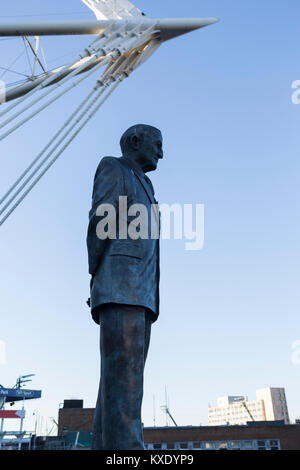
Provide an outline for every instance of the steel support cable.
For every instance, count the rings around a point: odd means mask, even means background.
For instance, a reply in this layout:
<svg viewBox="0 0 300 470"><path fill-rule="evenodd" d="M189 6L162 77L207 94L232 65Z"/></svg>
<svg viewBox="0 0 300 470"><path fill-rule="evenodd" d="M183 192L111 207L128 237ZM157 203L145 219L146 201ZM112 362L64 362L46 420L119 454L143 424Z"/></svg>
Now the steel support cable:
<svg viewBox="0 0 300 470"><path fill-rule="evenodd" d="M24 77L29 78L29 76L23 73L18 72L14 70L8 69L4 67L0 67L0 69L5 71L8 72L20 75Z"/></svg>
<svg viewBox="0 0 300 470"><path fill-rule="evenodd" d="M38 84L32 90L27 93L16 102L12 104L8 107L2 112L0 112L0 117L9 112L25 100L41 89L49 85L54 81L59 79L61 76L69 71L78 64L83 61L87 57L92 55L87 48L84 54L79 56L76 60L71 63L64 66L53 73L51 75L47 74L42 81ZM107 39L107 36L103 33L99 35L98 42L102 38Z"/></svg>
<svg viewBox="0 0 300 470"><path fill-rule="evenodd" d="M42 99L51 93L53 93L58 88L64 84L74 76L84 71L88 67L92 66L101 57L105 58L107 56L100 53L95 53L90 56L88 60L78 67L75 67L74 70L69 73L61 80L52 87L30 103L30 104L24 107L9 118L7 120L0 124L0 128L4 127L9 123ZM35 92L39 86L39 85L31 91ZM70 69L74 66L72 65L66 67ZM22 98L21 99L28 97L29 93ZM43 85L44 81L40 84ZM20 102L18 100L18 105Z"/></svg>
<svg viewBox="0 0 300 470"><path fill-rule="evenodd" d="M37 83L34 88L27 92L14 103L7 107L0 113L0 117L8 113L13 109L35 93L55 81L59 80L60 77L68 72L85 58L93 54L103 46L103 55L106 55L113 50L111 44L117 42L122 37L125 39L138 42L142 38L154 33L155 22L142 31L143 25L141 21L139 24L134 26L132 30L126 30L128 23L123 24L117 28L113 25L104 31L93 41L91 45L86 48L84 53L70 65L63 66L63 67L50 75L48 74L40 82L40 78L37 79ZM120 47L120 53L122 54L126 52L124 48ZM125 32L121 33L122 29ZM136 46L132 46L133 49Z"/></svg>
<svg viewBox="0 0 300 470"><path fill-rule="evenodd" d="M117 87L125 77L124 76L119 78L113 86L103 98L82 124L70 138L43 170L39 175L27 189L8 212L0 221L0 226L4 224L7 219L14 211L44 175L51 167L60 156L86 125L89 121L96 113Z"/></svg>
<svg viewBox="0 0 300 470"><path fill-rule="evenodd" d="M46 71L47 74L48 72L48 67L45 55L43 46L42 45L41 43L41 51L43 58Z"/></svg>
<svg viewBox="0 0 300 470"><path fill-rule="evenodd" d="M15 193L0 211L1 216L17 198L23 190L27 185L27 189L19 199L15 205L11 208L4 218L3 223L6 219L6 216L10 215L24 198L31 190L35 184L28 186L28 185L38 173L39 171L45 164L50 158L57 149L61 143L63 143L66 138L77 124L86 114L93 105L98 98L102 95L106 88L103 88L87 109L83 112L75 123L62 137L56 144L56 146L50 151L33 171L29 176L18 189ZM42 169L41 175L37 177L36 181L38 181L43 174L44 174ZM45 167L46 171L52 165Z"/></svg>
<svg viewBox="0 0 300 470"><path fill-rule="evenodd" d="M0 205L4 204L3 203L25 177L34 166L41 158L48 149L55 141L63 131L69 124L88 101L98 88L94 87L93 89L75 110L72 114L64 124L49 142L32 162L24 171L16 181L2 198L0 201ZM18 192L11 198L5 206L1 209L0 214L1 215L11 203L19 193Z"/></svg>
<svg viewBox="0 0 300 470"><path fill-rule="evenodd" d="M11 67L17 62L19 58L20 58L24 55L25 51L24 49L17 57L9 66L8 68L5 68L5 70L0 77L0 79L2 79L6 73L6 72L10 72Z"/></svg>
<svg viewBox="0 0 300 470"><path fill-rule="evenodd" d="M88 101L98 87L97 85L76 109L60 130L59 130L46 146L26 169L22 174L7 192L4 196L0 201L0 205L1 205L20 183L29 172L40 159L49 147L52 145L62 132L69 124L73 120L76 115ZM139 62L139 58L144 55L137 51L132 53L129 57L122 56L117 60L112 60L111 63L103 74L101 79L102 83L108 77L113 74L117 72L120 67L124 66L124 61L128 63L127 67L130 66L130 61L132 68L134 63ZM1 210L0 215L2 214L18 195L22 190L28 181L21 187ZM34 176L35 172L37 172L40 167L34 171L30 178ZM149 49L150 44L146 47Z"/></svg>
<svg viewBox="0 0 300 470"><path fill-rule="evenodd" d="M27 49L28 47L25 42L25 37L23 37L23 40L26 53L27 60L29 67L29 68L31 71L31 76L33 75L33 71L31 63L29 57L28 51Z"/></svg>
<svg viewBox="0 0 300 470"><path fill-rule="evenodd" d="M107 71L105 71L100 80L98 80L92 91L87 96L80 104L64 124L46 146L26 169L23 173L8 191L0 201L0 206L4 202L14 189L15 189L34 166L65 129L88 102L93 95L101 86L106 87L110 85L112 80L114 80L113 75L117 73L124 64L124 62L129 62L136 59L139 54L134 53L132 58L128 58L122 57L110 66ZM26 180L0 211L0 215L7 209L38 171L51 156L52 154L84 116L98 99L105 90L105 87L90 104L85 109L73 125L64 135L52 150L34 170Z"/></svg>
<svg viewBox="0 0 300 470"><path fill-rule="evenodd" d="M76 68L52 88L37 98L27 106L23 108L9 118L0 125L0 129L4 127L12 121L20 116L20 115L42 99L54 91L68 80L70 80L73 76L78 74L102 57L104 52L103 48L103 43L107 38L101 37L94 41L100 43L97 47L97 49L88 60L78 68ZM73 84L69 88L59 94L56 99L50 100L47 104L42 106L39 110L35 111L10 129L0 136L1 141L33 117L39 112L51 104L57 99L68 91L73 88ZM123 35L121 34L119 29L114 33L113 37L109 40L108 44L113 43L110 45L111 51L107 55L115 53L115 55L121 55L121 51L118 49L112 49L117 41L118 42ZM123 50L128 51L132 46L133 48L136 41L136 27L131 34L131 38L127 39L128 44L127 49L124 45ZM79 79L78 83L83 80ZM145 33L147 34L150 28ZM33 91L37 90L38 86ZM142 34L139 39L143 36Z"/></svg>
<svg viewBox="0 0 300 470"><path fill-rule="evenodd" d="M42 69L44 73L47 73L43 65L40 60L39 56L38 55L38 51L35 50L32 45L30 41L27 36L24 36L24 41L26 41L30 48L35 58L35 64L37 64L38 63ZM32 70L32 75L36 75L34 73L34 70Z"/></svg>
<svg viewBox="0 0 300 470"><path fill-rule="evenodd" d="M33 106L38 102L51 93L53 93L59 87L63 85L66 81L71 79L71 78L82 70L83 70L89 65L96 60L96 56L92 56L92 57L78 68L79 69L76 68L62 80L55 84L55 86L51 88L46 91L41 95L36 98L28 105L24 107L19 111L14 114L5 121L4 122L0 124L0 129L4 127L23 113ZM20 127L27 119L24 120L20 122L23 123L19 125L18 124L16 128ZM6 137L6 134L3 135ZM7 135L9 135L10 131ZM12 129L15 130L15 128Z"/></svg>
<svg viewBox="0 0 300 470"><path fill-rule="evenodd" d="M67 71L67 69L71 68L77 64L78 63L82 61L82 59L78 60L77 58L71 65L67 64L69 65L64 66L59 70L51 75L52 76L47 75L43 80L43 81L36 85L37 86L9 106L4 110L5 111L0 112L0 117L1 117L9 112L24 101L29 98L35 93L39 90L40 90L44 87L50 84L55 80L57 79Z"/></svg>
<svg viewBox="0 0 300 470"><path fill-rule="evenodd" d="M0 141L4 139L24 124L34 117L39 113L66 93L87 77L88 76L84 76L64 90L57 95L32 113L0 136ZM77 69L73 70L73 72L66 77L61 81L55 85L55 87L49 90L32 102L31 104L12 116L0 125L0 129L2 128L16 118L22 113L27 110L47 95L55 91L57 87L61 86L65 81L71 79L73 75L76 75L85 68L87 68L90 64L90 60ZM110 53L112 58L114 52L115 55L120 55L120 51L118 49ZM97 61L101 52L96 54L93 62ZM101 66L103 62L99 62L101 63L95 66L96 67ZM88 73L88 74L92 73L93 69ZM130 44L130 47L133 47L133 44ZM146 41L146 38L142 39Z"/></svg>
<svg viewBox="0 0 300 470"><path fill-rule="evenodd" d="M37 109L23 119L1 135L0 136L0 141L5 139L9 135L38 114L61 97L62 96L75 87L84 80L88 78L92 73L94 73L101 67L111 60L112 56L108 57L110 58L105 59L92 68L91 70L81 77L75 82L73 83L65 89L60 92L48 101L42 105ZM40 97L32 104L37 104L35 103L41 100L44 96ZM14 116L18 118L18 113ZM98 60L96 58L95 62ZM4 126L0 126L0 128L2 127ZM53 91L55 90L50 90Z"/></svg>
<svg viewBox="0 0 300 470"><path fill-rule="evenodd" d="M13 103L8 107L4 111L0 112L0 117L8 113L13 109L24 101L29 98L35 93L45 87L49 85L54 81L59 79L62 75L69 71L78 64L84 59L95 54L96 51L92 53L89 46L82 55L70 64L64 66L60 69L49 76L49 74L46 75L45 78L30 91L23 96L24 97L19 98L17 102ZM101 45L105 46L105 41L108 41L108 44L117 37L118 31L117 29L112 38L111 38L106 34L111 31L107 30L102 33L94 40L92 44L98 42L98 48L99 50Z"/></svg>
<svg viewBox="0 0 300 470"><path fill-rule="evenodd" d="M116 81L115 85L110 89L106 95L90 114L84 122L71 137L47 166L31 185L8 212L0 221L0 227L24 199L42 177L65 150L94 115L113 92L123 79L129 76L132 71L140 64L145 51L137 50L128 57L127 55L125 62L128 61L127 69L121 71L121 76L117 77L110 77ZM84 116L92 106L94 102L96 102L102 94L103 90L97 95L97 97L76 122L66 134L66 137L70 132ZM119 72L120 66L118 66L118 60L116 63L111 65L109 69L117 67L117 70L114 70L114 73ZM152 41L151 38L147 45L147 48L152 49ZM59 142L51 153L52 154L60 144ZM38 169L36 169L30 179L37 173ZM121 61L121 70L123 65ZM19 189L18 194L22 191ZM49 144L45 150L51 145ZM124 57L119 58L124 60ZM104 74L107 74L107 70ZM15 200L16 195L14 195Z"/></svg>

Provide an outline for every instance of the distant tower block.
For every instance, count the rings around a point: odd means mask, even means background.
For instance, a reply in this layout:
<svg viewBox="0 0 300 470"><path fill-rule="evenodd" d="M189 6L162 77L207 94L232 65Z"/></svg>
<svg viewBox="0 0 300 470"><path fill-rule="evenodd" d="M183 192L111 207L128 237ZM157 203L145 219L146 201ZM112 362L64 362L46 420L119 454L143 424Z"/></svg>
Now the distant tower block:
<svg viewBox="0 0 300 470"><path fill-rule="evenodd" d="M251 421L272 421L283 420L286 425L290 423L286 399L284 388L267 388L256 391L256 400L248 400L248 397L244 396L230 396L219 398L217 401L217 407L209 407L208 412L208 424L213 426L232 425L244 425Z"/></svg>

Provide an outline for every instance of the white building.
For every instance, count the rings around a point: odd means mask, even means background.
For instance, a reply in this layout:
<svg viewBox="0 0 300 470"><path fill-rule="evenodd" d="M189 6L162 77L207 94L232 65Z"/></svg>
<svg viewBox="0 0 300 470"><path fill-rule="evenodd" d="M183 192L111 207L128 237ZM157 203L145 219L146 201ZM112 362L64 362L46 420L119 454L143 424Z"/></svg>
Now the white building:
<svg viewBox="0 0 300 470"><path fill-rule="evenodd" d="M244 396L230 396L219 398L217 401L217 407L210 407L208 411L208 425L216 426L221 425L243 425L250 421L265 421L284 420L285 424L290 424L287 405L284 388L264 388L256 391L256 400L248 400L248 397Z"/></svg>

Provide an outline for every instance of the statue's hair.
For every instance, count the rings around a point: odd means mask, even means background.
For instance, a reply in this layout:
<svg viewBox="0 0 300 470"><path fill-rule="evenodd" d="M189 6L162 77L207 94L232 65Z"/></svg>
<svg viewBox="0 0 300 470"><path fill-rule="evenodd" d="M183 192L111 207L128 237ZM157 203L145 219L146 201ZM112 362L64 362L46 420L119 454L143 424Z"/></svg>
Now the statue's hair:
<svg viewBox="0 0 300 470"><path fill-rule="evenodd" d="M120 142L121 149L123 154L127 152L126 151L130 146L132 136L136 136L140 139L142 140L145 134L152 131L161 132L160 130L152 126L144 124L138 124L133 126L132 126L128 129L125 132L122 136Z"/></svg>

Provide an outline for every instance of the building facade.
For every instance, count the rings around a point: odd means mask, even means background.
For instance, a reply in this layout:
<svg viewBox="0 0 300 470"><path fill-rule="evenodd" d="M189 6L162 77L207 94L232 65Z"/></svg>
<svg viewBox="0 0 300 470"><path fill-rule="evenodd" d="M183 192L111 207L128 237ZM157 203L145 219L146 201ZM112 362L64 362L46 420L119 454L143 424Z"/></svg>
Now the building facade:
<svg viewBox="0 0 300 470"><path fill-rule="evenodd" d="M208 414L208 422L209 426L243 425L250 421L270 421L283 420L285 424L290 424L286 398L284 388L265 388L256 391L256 400L248 400L248 397L244 396L230 396L219 398L216 407L209 407Z"/></svg>
<svg viewBox="0 0 300 470"><path fill-rule="evenodd" d="M256 423L240 426L220 426L182 427L144 428L144 434L145 448L148 450L178 450L182 451L195 450L203 451L208 450L279 450L295 450L300 449L300 425L287 425L276 422L269 423Z"/></svg>
<svg viewBox="0 0 300 470"><path fill-rule="evenodd" d="M282 422L274 421L251 422L247 425L219 426L211 426L145 427L143 431L146 450L178 450L182 451L199 450L300 450L300 425L287 425ZM88 440L92 443L92 436L94 409L72 409L63 408L59 410L58 434L65 440L67 448L72 448L78 443L82 447L88 447Z"/></svg>
<svg viewBox="0 0 300 470"><path fill-rule="evenodd" d="M290 424L287 402L284 388L264 388L266 389L256 390L256 396L258 401L262 401L264 404L264 408L266 419L267 421L280 420L284 420L285 424Z"/></svg>

